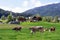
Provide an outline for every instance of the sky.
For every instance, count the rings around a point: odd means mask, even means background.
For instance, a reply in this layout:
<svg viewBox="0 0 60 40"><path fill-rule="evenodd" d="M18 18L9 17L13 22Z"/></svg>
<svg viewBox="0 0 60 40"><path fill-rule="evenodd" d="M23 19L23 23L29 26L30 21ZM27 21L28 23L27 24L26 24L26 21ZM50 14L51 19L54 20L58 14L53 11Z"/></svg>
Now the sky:
<svg viewBox="0 0 60 40"><path fill-rule="evenodd" d="M58 3L60 3L60 0L0 0L0 8L2 9L11 11L21 13L27 10L37 7L45 6L46 5L55 3L53 4Z"/></svg>

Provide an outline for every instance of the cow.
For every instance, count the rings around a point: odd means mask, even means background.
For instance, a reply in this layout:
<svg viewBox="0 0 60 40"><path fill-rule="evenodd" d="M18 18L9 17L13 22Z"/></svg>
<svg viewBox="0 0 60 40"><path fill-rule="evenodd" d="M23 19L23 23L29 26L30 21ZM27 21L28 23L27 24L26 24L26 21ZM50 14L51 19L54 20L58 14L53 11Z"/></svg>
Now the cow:
<svg viewBox="0 0 60 40"><path fill-rule="evenodd" d="M51 27L49 30L49 32L55 31L55 27Z"/></svg>
<svg viewBox="0 0 60 40"><path fill-rule="evenodd" d="M32 34L36 32L37 31L43 32L43 26L36 26L29 28L30 29Z"/></svg>
<svg viewBox="0 0 60 40"><path fill-rule="evenodd" d="M19 31L20 30L21 32L22 27L16 27L11 30L14 30Z"/></svg>
<svg viewBox="0 0 60 40"><path fill-rule="evenodd" d="M28 29L32 30L31 31L31 35L32 34L36 32L36 29L33 27Z"/></svg>

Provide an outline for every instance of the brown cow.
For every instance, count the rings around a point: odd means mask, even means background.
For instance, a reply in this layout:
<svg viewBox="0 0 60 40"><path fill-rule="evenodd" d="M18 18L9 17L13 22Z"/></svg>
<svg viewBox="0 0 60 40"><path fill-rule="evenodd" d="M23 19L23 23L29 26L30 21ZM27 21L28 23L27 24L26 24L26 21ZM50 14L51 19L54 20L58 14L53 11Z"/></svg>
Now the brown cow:
<svg viewBox="0 0 60 40"><path fill-rule="evenodd" d="M35 33L36 31L40 31L40 32L44 31L43 28L43 26L35 26L28 29L32 30L31 31L31 33Z"/></svg>
<svg viewBox="0 0 60 40"><path fill-rule="evenodd" d="M22 27L16 27L11 30L14 30L19 31L20 30L21 32Z"/></svg>
<svg viewBox="0 0 60 40"><path fill-rule="evenodd" d="M52 31L50 32L55 31L55 27L51 27L49 30L49 32Z"/></svg>
<svg viewBox="0 0 60 40"><path fill-rule="evenodd" d="M36 31L36 29L32 27L33 28L28 28L31 30L31 34L35 33Z"/></svg>

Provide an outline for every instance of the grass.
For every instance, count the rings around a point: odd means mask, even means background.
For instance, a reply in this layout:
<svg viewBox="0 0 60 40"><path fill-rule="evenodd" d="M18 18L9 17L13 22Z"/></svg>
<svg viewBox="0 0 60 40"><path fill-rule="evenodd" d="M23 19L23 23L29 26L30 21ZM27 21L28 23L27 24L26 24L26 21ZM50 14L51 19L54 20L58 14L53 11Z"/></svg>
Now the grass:
<svg viewBox="0 0 60 40"><path fill-rule="evenodd" d="M55 23L43 22L24 22L20 24L20 26L23 26L23 29L22 30L17 32L18 31L11 30L13 27L18 26L19 26L19 25L7 24L0 24L0 40L60 40L60 23ZM32 26L43 26L49 28L52 26L55 26L56 27L56 31L54 32L48 32L48 31L41 33L42 32L37 32L32 35L31 33L30 35L30 30L28 28Z"/></svg>
<svg viewBox="0 0 60 40"><path fill-rule="evenodd" d="M0 24L0 29L11 29L17 26L21 26L16 24L14 24L16 25L12 24Z"/></svg>
<svg viewBox="0 0 60 40"><path fill-rule="evenodd" d="M56 23L44 22L23 22L25 23L21 23L21 26L25 27L25 28L33 26L40 26L49 27L54 26L58 28L60 28L59 25L60 27L60 23Z"/></svg>

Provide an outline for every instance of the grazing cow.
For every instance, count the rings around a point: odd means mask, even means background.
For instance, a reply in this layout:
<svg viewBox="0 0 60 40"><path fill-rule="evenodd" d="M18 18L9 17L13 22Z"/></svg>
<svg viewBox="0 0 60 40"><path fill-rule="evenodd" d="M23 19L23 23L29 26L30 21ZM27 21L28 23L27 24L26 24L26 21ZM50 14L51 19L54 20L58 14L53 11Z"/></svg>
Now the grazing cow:
<svg viewBox="0 0 60 40"><path fill-rule="evenodd" d="M16 27L12 29L18 31L20 30L21 32L22 27Z"/></svg>
<svg viewBox="0 0 60 40"><path fill-rule="evenodd" d="M38 31L42 32L43 30L43 26L37 26L29 28L31 31L31 33L36 33L34 32Z"/></svg>
<svg viewBox="0 0 60 40"><path fill-rule="evenodd" d="M51 31L55 31L55 27L52 27L49 29L49 33Z"/></svg>
<svg viewBox="0 0 60 40"><path fill-rule="evenodd" d="M43 32L44 30L43 26L39 26L41 27L38 27L38 31Z"/></svg>
<svg viewBox="0 0 60 40"><path fill-rule="evenodd" d="M31 31L31 35L32 34L36 32L36 29L33 27L28 29L32 30Z"/></svg>

